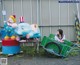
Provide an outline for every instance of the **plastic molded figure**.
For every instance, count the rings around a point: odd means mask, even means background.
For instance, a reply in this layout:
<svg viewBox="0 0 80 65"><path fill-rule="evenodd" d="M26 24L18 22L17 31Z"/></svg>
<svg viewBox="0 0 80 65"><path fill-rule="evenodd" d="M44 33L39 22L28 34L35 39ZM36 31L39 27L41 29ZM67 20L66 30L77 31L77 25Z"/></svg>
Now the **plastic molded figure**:
<svg viewBox="0 0 80 65"><path fill-rule="evenodd" d="M36 24L32 24L31 27L31 32L28 34L30 38L38 38L42 35L40 35L40 31L38 25Z"/></svg>
<svg viewBox="0 0 80 65"><path fill-rule="evenodd" d="M16 22L16 18L15 15L11 15L8 20L4 25L4 29L2 30L3 34L2 32L3 37L2 35L3 39L2 37L2 54L8 54L9 56L15 54L20 53L20 46L17 40L16 39L15 29L17 26Z"/></svg>
<svg viewBox="0 0 80 65"><path fill-rule="evenodd" d="M5 21L4 28L1 32L2 32L2 39L6 38L10 37L9 38L13 36L15 36L15 31L14 31L17 26L16 22L16 18L15 15L11 15L8 20L6 23Z"/></svg>
<svg viewBox="0 0 80 65"><path fill-rule="evenodd" d="M25 23L23 17L20 17L20 22L17 26L16 22L16 18L15 15L11 15L8 20L4 25L4 29L2 31L2 54L6 54L11 55L16 54L20 52L20 46L18 42L19 40L24 39L35 38L39 38L40 36L40 31L37 24L33 24L31 25L27 23Z"/></svg>
<svg viewBox="0 0 80 65"><path fill-rule="evenodd" d="M33 24L31 25L27 23L25 23L23 17L20 17L20 22L15 30L15 31L18 36L18 38L22 39L37 38L41 37L40 36L40 31L37 24ZM19 40L20 39L18 39L18 40Z"/></svg>

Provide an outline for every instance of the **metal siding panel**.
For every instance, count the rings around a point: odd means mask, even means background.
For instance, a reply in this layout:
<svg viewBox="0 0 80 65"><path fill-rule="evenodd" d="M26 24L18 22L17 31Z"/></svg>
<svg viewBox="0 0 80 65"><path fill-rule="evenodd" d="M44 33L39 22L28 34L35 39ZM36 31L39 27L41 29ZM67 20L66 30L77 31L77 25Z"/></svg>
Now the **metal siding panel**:
<svg viewBox="0 0 80 65"><path fill-rule="evenodd" d="M59 5L57 1L53 1L51 0L51 21L52 19L51 23L53 24L50 25L59 25L59 11L58 13L59 9L59 6L57 5Z"/></svg>
<svg viewBox="0 0 80 65"><path fill-rule="evenodd" d="M40 25L49 25L50 24L49 17L49 0L41 0L42 6L41 4L42 8L41 6L41 11L42 13L41 12L42 18L42 24Z"/></svg>
<svg viewBox="0 0 80 65"><path fill-rule="evenodd" d="M0 25L2 28L4 24L3 19L2 12L0 15Z"/></svg>
<svg viewBox="0 0 80 65"><path fill-rule="evenodd" d="M33 17L32 15L33 21L32 19L33 23L37 23L37 0L32 0L32 13Z"/></svg>
<svg viewBox="0 0 80 65"><path fill-rule="evenodd" d="M52 34L56 34L59 27L52 27L52 32L51 30Z"/></svg>
<svg viewBox="0 0 80 65"><path fill-rule="evenodd" d="M68 8L67 4L59 4L61 5L60 14L61 18L60 16L61 22L60 20L61 25L67 25L68 23L71 25L74 25L74 12L76 12L76 6L74 2L74 4L70 3L69 6L70 4L69 11L70 11L69 14L69 22L68 21ZM13 11L11 11L14 9L14 14L15 14L17 18L17 22L19 22L19 18L22 14L21 13L21 0L14 0L13 5L14 5L14 8L12 9L12 2L13 0L4 0L6 1L3 0L5 8L5 9L7 12L7 20L8 18L12 13ZM39 24L40 23L39 25L45 25L43 26L47 25L50 25L50 20L49 7L49 0L41 0L41 9L40 20ZM57 1L55 0L51 0L50 4L51 12L51 22L52 24L51 25L58 25L59 23L59 5ZM31 13L30 0L22 0L22 4L23 14L25 21L25 22L30 23L31 23ZM67 36L65 37L72 41L77 39L74 38L77 38L73 35L75 35L75 31L74 27L60 27L64 30L64 34ZM37 23L37 0L31 0L32 4L32 23ZM43 35L42 38L45 34L47 37L50 33L50 27L40 27L40 28L42 32L41 34ZM51 31L54 35L59 27L51 27ZM38 2L40 3L40 1ZM40 6L40 4L38 5ZM2 26L2 23L1 24Z"/></svg>
<svg viewBox="0 0 80 65"><path fill-rule="evenodd" d="M8 18L11 14L12 16L12 1L7 0L9 1L5 0L3 1L4 9L6 12L6 18L8 21Z"/></svg>
<svg viewBox="0 0 80 65"><path fill-rule="evenodd" d="M19 22L19 19L21 15L21 1L17 0L15 1L14 2L14 13L16 16L17 22Z"/></svg>
<svg viewBox="0 0 80 65"><path fill-rule="evenodd" d="M25 22L30 23L31 23L31 11L30 4L30 0L23 0L23 14L25 18Z"/></svg>
<svg viewBox="0 0 80 65"><path fill-rule="evenodd" d="M42 30L42 36L49 36L49 31L50 33L49 29L51 28L47 27L43 27Z"/></svg>
<svg viewBox="0 0 80 65"><path fill-rule="evenodd" d="M70 27L69 30L69 40L74 41L76 41L76 33L74 27Z"/></svg>
<svg viewBox="0 0 80 65"><path fill-rule="evenodd" d="M2 21L2 12L1 1L0 3L0 25L1 27L3 22Z"/></svg>
<svg viewBox="0 0 80 65"><path fill-rule="evenodd" d="M67 27L61 27L61 28L63 30L67 40L67 39L72 41L75 41L76 40L76 33L75 33L75 30L74 27L69 27L69 31L68 31ZM68 33L69 32L69 34ZM69 36L68 36L69 35Z"/></svg>
<svg viewBox="0 0 80 65"><path fill-rule="evenodd" d="M73 33L69 33L73 35L72 36L70 39L70 40L75 41L76 41L77 37L76 39L76 32L74 28L74 26L70 31ZM72 30L73 31L71 31L71 30Z"/></svg>
<svg viewBox="0 0 80 65"><path fill-rule="evenodd" d="M68 23L68 9L67 11L68 7L67 9L67 4L63 3L64 4L59 4L61 5L60 18L60 24L63 25L67 25Z"/></svg>
<svg viewBox="0 0 80 65"><path fill-rule="evenodd" d="M75 15L76 11L77 13L76 8L76 4L68 4L70 5L69 10L70 11L69 16L69 23L70 25L74 25L75 17L74 19Z"/></svg>
<svg viewBox="0 0 80 65"><path fill-rule="evenodd" d="M79 18L80 16L80 2L79 4ZM80 21L80 18L79 19Z"/></svg>

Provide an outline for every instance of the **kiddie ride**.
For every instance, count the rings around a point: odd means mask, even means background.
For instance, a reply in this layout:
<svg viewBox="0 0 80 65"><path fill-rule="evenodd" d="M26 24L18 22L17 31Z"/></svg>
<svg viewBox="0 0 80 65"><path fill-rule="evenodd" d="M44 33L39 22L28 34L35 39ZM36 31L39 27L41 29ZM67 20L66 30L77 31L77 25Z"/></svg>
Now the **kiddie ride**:
<svg viewBox="0 0 80 65"><path fill-rule="evenodd" d="M1 31L2 39L2 54L6 54L11 55L15 54L20 53L20 46L19 42L20 40L24 40L25 38L25 40L33 38L33 39L36 38L40 38L40 31L37 24L33 24L31 25L27 23L24 22L23 17L20 18L20 23L18 24L16 23L16 19L15 15L11 15L6 23L4 23L4 27Z"/></svg>
<svg viewBox="0 0 80 65"><path fill-rule="evenodd" d="M68 54L75 48L73 47L76 45L71 42L66 40L65 39L63 43L56 41L54 38L55 35L54 34L50 34L49 37L44 36L42 40L41 45L48 53L53 54L57 56L64 57L68 56Z"/></svg>

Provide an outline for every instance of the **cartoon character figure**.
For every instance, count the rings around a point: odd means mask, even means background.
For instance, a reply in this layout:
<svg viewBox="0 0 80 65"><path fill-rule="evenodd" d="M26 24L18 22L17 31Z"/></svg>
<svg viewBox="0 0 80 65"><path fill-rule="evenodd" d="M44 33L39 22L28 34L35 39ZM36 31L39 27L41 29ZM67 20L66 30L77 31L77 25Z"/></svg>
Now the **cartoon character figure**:
<svg viewBox="0 0 80 65"><path fill-rule="evenodd" d="M15 30L17 26L16 21L16 17L13 15L11 15L8 20L4 25L4 29L1 31L3 32L2 35L4 35L2 40L2 53L0 54L8 54L8 56L14 55L15 54L20 53L20 45L18 41L16 39L16 35ZM4 34L4 33L5 33L6 34Z"/></svg>
<svg viewBox="0 0 80 65"><path fill-rule="evenodd" d="M24 39L26 39L26 35L31 32L31 29L30 24L24 22L24 20L22 16L20 18L20 22L15 30L15 31L17 35L17 39L18 41Z"/></svg>
<svg viewBox="0 0 80 65"><path fill-rule="evenodd" d="M16 36L15 35L15 31L14 30L17 26L16 22L16 18L15 15L11 15L8 20L4 25L4 30L3 28L2 33L3 31L2 36L3 34L2 39L12 37Z"/></svg>
<svg viewBox="0 0 80 65"><path fill-rule="evenodd" d="M17 27L15 31L18 36L18 40L26 39L33 38L37 38L38 37L39 39L40 35L40 31L37 24L33 24L31 25L27 23L25 23L23 17L20 17L20 22Z"/></svg>
<svg viewBox="0 0 80 65"><path fill-rule="evenodd" d="M11 28L16 28L17 27L16 20L16 16L15 15L11 15L8 20L7 25L13 27Z"/></svg>
<svg viewBox="0 0 80 65"><path fill-rule="evenodd" d="M30 25L27 23L19 23L16 29L15 30L15 31L17 35L25 37L29 32L30 34L31 29Z"/></svg>
<svg viewBox="0 0 80 65"><path fill-rule="evenodd" d="M32 24L31 27L31 31L28 35L29 38L40 38L41 34L40 36L40 30L37 24Z"/></svg>

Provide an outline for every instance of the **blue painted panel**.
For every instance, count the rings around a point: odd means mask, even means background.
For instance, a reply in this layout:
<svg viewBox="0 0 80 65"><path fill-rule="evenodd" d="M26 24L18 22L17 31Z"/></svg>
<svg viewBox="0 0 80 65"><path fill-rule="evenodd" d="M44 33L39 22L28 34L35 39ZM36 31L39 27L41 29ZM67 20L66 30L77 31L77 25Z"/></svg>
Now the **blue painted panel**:
<svg viewBox="0 0 80 65"><path fill-rule="evenodd" d="M2 50L3 54L16 54L20 52L20 46L2 46Z"/></svg>

